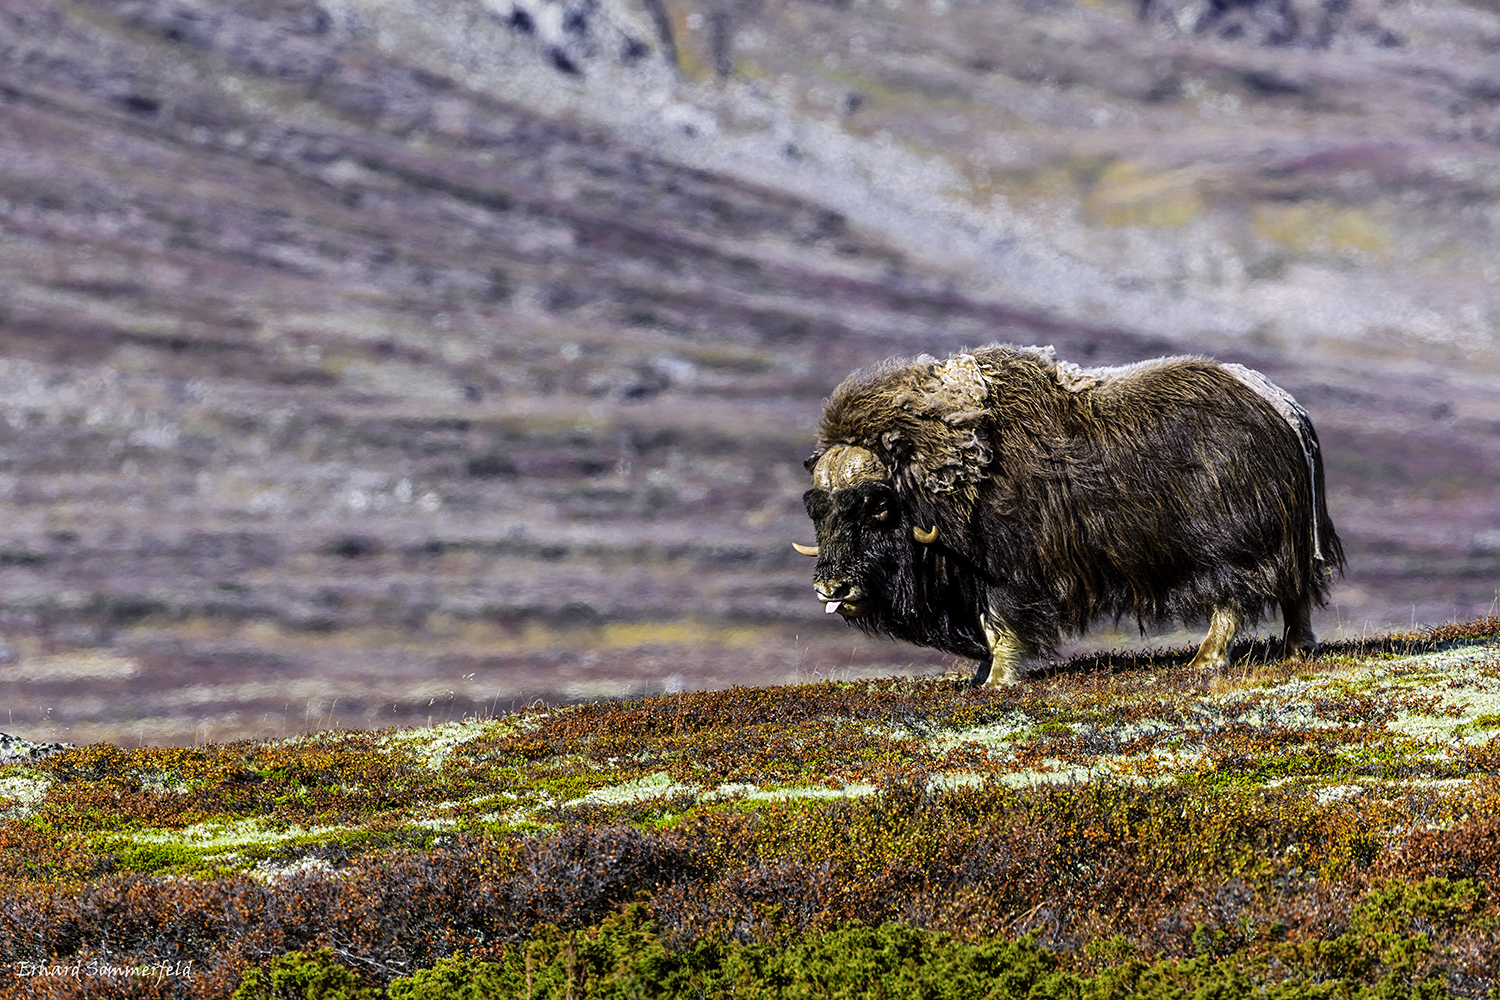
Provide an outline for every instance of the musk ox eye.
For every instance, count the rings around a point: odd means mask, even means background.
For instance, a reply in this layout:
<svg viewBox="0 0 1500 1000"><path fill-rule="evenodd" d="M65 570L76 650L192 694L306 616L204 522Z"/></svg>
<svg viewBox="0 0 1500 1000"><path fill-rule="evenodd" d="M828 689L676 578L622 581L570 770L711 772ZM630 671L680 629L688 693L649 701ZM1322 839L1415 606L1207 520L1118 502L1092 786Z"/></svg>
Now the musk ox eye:
<svg viewBox="0 0 1500 1000"><path fill-rule="evenodd" d="M883 525L893 520L893 498L886 490L878 489L868 494L864 499L861 512L865 521L874 524Z"/></svg>

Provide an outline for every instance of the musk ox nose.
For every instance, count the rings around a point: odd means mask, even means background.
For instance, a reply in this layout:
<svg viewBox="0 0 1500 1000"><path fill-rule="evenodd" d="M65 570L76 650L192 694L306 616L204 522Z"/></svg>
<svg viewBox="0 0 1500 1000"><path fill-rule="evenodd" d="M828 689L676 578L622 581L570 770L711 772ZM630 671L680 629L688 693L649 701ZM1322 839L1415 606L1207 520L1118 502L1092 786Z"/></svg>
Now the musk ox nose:
<svg viewBox="0 0 1500 1000"><path fill-rule="evenodd" d="M841 581L815 581L814 585L816 594L820 600L827 601L848 599L853 588L851 584Z"/></svg>
<svg viewBox="0 0 1500 1000"><path fill-rule="evenodd" d="M814 580L814 587L817 598L825 604L825 612L830 613L836 612L847 615L854 613L855 603L861 595L860 590L849 582L840 581Z"/></svg>

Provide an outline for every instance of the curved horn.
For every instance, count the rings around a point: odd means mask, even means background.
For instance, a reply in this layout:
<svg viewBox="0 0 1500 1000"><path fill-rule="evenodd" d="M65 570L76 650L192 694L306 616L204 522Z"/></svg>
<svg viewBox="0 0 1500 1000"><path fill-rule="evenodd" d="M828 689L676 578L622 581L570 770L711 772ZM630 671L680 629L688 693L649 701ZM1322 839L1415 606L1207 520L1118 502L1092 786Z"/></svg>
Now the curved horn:
<svg viewBox="0 0 1500 1000"><path fill-rule="evenodd" d="M830 491L856 485L863 482L884 482L888 478L886 469L878 457L868 449L853 445L834 445L820 457L813 469L813 480L816 488Z"/></svg>
<svg viewBox="0 0 1500 1000"><path fill-rule="evenodd" d="M915 540L923 544L931 544L937 540L939 532L935 523L931 528L925 530L919 527L913 526L913 536Z"/></svg>
<svg viewBox="0 0 1500 1000"><path fill-rule="evenodd" d="M811 546L804 545L793 541L792 545L795 550L800 553L807 556L815 557L819 555L819 546L815 545Z"/></svg>

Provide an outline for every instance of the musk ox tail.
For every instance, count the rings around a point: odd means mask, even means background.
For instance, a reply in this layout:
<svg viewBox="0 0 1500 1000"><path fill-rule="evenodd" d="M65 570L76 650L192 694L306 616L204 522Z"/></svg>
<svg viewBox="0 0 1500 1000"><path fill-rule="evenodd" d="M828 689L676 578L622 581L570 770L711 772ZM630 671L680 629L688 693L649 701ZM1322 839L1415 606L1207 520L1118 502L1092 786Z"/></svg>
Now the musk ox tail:
<svg viewBox="0 0 1500 1000"><path fill-rule="evenodd" d="M1239 364L1227 363L1221 367L1268 402L1290 426L1297 437L1306 460L1312 501L1309 531L1315 586L1321 599L1322 583L1333 570L1342 570L1345 561L1342 547L1327 510L1322 456L1319 441L1309 414L1291 395L1258 372Z"/></svg>

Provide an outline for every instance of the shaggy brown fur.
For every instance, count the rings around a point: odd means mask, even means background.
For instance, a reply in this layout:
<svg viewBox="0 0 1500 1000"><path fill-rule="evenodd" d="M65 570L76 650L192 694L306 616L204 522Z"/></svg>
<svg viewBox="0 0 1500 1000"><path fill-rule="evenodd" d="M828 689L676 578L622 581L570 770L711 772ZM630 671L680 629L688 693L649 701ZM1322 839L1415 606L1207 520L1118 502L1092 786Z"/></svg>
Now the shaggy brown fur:
<svg viewBox="0 0 1500 1000"><path fill-rule="evenodd" d="M821 600L863 629L981 659L978 682L988 677L991 659L1008 680L1023 653L1052 649L1062 634L1080 634L1096 620L1132 617L1144 628L1174 620L1213 623L1197 662L1221 666L1234 631L1281 607L1289 651L1311 649L1310 605L1325 603L1330 572L1343 566L1342 549L1326 508L1318 439L1304 410L1257 372L1193 357L1166 358L1121 368L1087 370L1055 360L1050 349L992 346L946 359L892 360L849 376L825 404L817 451L807 464L829 485L843 454L871 455L857 479L807 491L804 500L818 530L819 555L814 582ZM936 527L937 541L924 545L912 532Z"/></svg>

